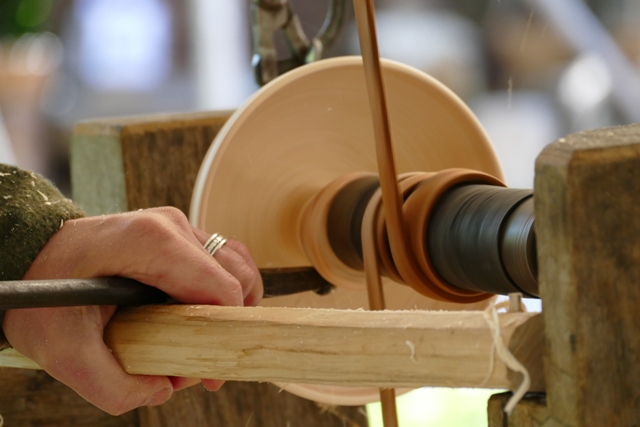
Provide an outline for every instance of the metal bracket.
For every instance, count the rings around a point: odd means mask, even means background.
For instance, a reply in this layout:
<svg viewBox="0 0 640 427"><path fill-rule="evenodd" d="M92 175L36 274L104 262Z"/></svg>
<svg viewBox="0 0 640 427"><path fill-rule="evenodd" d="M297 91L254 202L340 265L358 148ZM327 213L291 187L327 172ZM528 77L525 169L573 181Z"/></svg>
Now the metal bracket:
<svg viewBox="0 0 640 427"><path fill-rule="evenodd" d="M293 10L288 0L253 0L251 5L253 44L253 57L252 61L256 82L261 86L269 82L278 76L299 66L321 59L334 42L342 26L347 2L346 0L331 0L328 15L321 30L317 36L311 40L305 34L299 19ZM278 60L273 35L278 31L282 31L290 50L291 56L286 59Z"/></svg>

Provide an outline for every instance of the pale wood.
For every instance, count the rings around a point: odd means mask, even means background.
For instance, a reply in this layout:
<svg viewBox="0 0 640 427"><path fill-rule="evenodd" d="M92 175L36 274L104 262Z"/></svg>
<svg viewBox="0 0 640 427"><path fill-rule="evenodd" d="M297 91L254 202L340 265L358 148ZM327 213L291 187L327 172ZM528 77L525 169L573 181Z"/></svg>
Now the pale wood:
<svg viewBox="0 0 640 427"><path fill-rule="evenodd" d="M483 312L470 312L386 311L380 312L303 309L196 306L153 306L124 310L114 316L105 333L105 340L125 370L131 373L226 379L231 380L297 382L351 386L368 385L378 387L414 387L425 386L506 388L514 389L520 382L511 383L506 365L496 357L493 372L488 378L493 342ZM520 342L537 343L541 330L530 327L537 322L526 323L539 315L535 313L500 314L501 334L506 344L510 343L517 328L524 324L527 337L519 337ZM515 357L532 353L541 356L540 347L519 344ZM535 385L542 372L530 371ZM0 355L0 366L5 364L4 350ZM11 360L15 367L15 353L10 353Z"/></svg>
<svg viewBox="0 0 640 427"><path fill-rule="evenodd" d="M561 139L547 147L537 159L535 188L536 230L538 243L540 292L543 300L547 359L546 378L549 410L552 418L564 426L576 427L599 426L632 426L640 424L640 319L638 312L640 298L640 124L626 127L603 129L575 134Z"/></svg>
<svg viewBox="0 0 640 427"><path fill-rule="evenodd" d="M241 109L229 120L206 156L195 189L191 215L199 229L234 237L246 244L259 268L306 266L313 265L299 238L299 224L305 207L320 191L335 179L354 172L377 172L376 152L362 60L353 56L320 61L292 71L254 96L249 107ZM468 109L454 94L428 76L404 65L382 60L382 72L384 76L398 173L440 170L453 167L468 168L501 177L501 169L496 155L484 131ZM351 309L366 308L368 303L363 272L342 265L336 275L339 281L331 281L338 287L333 295L319 297L309 293L268 301L269 305ZM391 284L385 290L386 307L393 310L410 309L479 310L487 303L472 305L444 303L420 296L410 287Z"/></svg>
<svg viewBox="0 0 640 427"><path fill-rule="evenodd" d="M34 370L38 370L42 369L36 362L23 355L16 350L11 347L0 350L0 368L14 368Z"/></svg>

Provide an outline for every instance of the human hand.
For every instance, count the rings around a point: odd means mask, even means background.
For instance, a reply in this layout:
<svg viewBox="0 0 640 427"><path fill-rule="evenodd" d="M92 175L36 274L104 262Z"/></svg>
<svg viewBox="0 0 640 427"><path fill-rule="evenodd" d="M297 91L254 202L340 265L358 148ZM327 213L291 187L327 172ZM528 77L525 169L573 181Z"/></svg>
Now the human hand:
<svg viewBox="0 0 640 427"><path fill-rule="evenodd" d="M158 208L124 214L85 218L66 222L41 251L25 275L26 280L119 276L128 277L158 288L182 303L238 306L259 304L263 291L260 275L247 250L240 242L229 240L213 257L202 247L210 235L191 227L183 213L173 208ZM10 310L6 313L3 328L8 340L15 349L34 360L53 377L68 385L84 398L110 414L118 415L141 406L155 406L169 399L173 391L190 386L200 380L156 376L129 375L123 371L103 341L103 329L116 310L115 306L78 307ZM203 380L204 387L212 391L219 389L223 381Z"/></svg>

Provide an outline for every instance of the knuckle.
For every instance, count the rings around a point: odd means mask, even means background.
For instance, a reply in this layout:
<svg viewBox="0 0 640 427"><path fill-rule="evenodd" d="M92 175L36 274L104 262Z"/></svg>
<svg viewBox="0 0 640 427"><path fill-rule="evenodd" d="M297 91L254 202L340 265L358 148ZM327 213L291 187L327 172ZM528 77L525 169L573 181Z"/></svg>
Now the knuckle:
<svg viewBox="0 0 640 427"><path fill-rule="evenodd" d="M183 222L187 220L186 215L179 209L175 207L171 206L166 206L158 208L158 212L175 221Z"/></svg>
<svg viewBox="0 0 640 427"><path fill-rule="evenodd" d="M126 222L123 226L123 231L128 234L130 233L134 235L147 236L154 235L161 232L167 227L163 222L161 217L148 211L144 211L134 215L128 216Z"/></svg>
<svg viewBox="0 0 640 427"><path fill-rule="evenodd" d="M234 240L229 240L227 244L230 244L232 248L233 249L240 255L245 259L251 259L251 256L249 251L247 247L241 242Z"/></svg>
<svg viewBox="0 0 640 427"><path fill-rule="evenodd" d="M225 283L225 289L228 293L230 301L242 300L243 292L243 288L241 282L235 277L231 276Z"/></svg>
<svg viewBox="0 0 640 427"><path fill-rule="evenodd" d="M166 207L157 208L157 213L171 221L175 225L181 228L181 229L185 229L189 227L189 223L188 219L184 213L179 209L175 207L169 206L164 206Z"/></svg>
<svg viewBox="0 0 640 427"><path fill-rule="evenodd" d="M123 232L125 236L151 244L155 247L158 245L164 245L165 243L174 241L179 234L176 229L173 223L163 216L145 212L138 215L131 216L127 223L124 227Z"/></svg>
<svg viewBox="0 0 640 427"><path fill-rule="evenodd" d="M261 278L257 270L246 264L240 269L240 280L244 287L250 290L261 280Z"/></svg>

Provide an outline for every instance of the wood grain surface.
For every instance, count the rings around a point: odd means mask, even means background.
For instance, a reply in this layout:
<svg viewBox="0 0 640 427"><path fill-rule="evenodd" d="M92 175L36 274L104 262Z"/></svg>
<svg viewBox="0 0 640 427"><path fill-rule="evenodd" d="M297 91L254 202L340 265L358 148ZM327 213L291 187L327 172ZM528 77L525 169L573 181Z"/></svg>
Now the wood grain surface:
<svg viewBox="0 0 640 427"><path fill-rule="evenodd" d="M551 418L550 424L575 427L600 426L640 426L640 318L638 312L640 298L640 124L626 127L603 129L575 134L559 140L547 147L537 159L535 187L536 229L538 241L541 295L543 299L547 362L546 369L547 397Z"/></svg>
<svg viewBox="0 0 640 427"><path fill-rule="evenodd" d="M125 309L114 316L105 333L105 341L125 370L132 374L166 375L248 381L268 381L342 385L346 386L405 387L435 386L456 387L517 388L521 378L510 379L508 368L493 353L493 340L483 312L465 312L387 311L379 312L306 309L229 307L174 305ZM535 313L500 314L501 335L508 346L513 339L519 343L513 348L516 357L526 361L536 354L541 358L540 338L542 323L533 320L540 316ZM16 351L0 351L0 366L21 366ZM528 365L535 391L540 391L542 371L531 368L542 363ZM24 367L31 367L33 363L24 357Z"/></svg>
<svg viewBox="0 0 640 427"><path fill-rule="evenodd" d="M197 174L206 152L214 138L232 112L225 111L110 119L84 122L75 125L71 146L71 171L73 198L90 215L121 212L160 206L174 206L188 214L190 200Z"/></svg>

